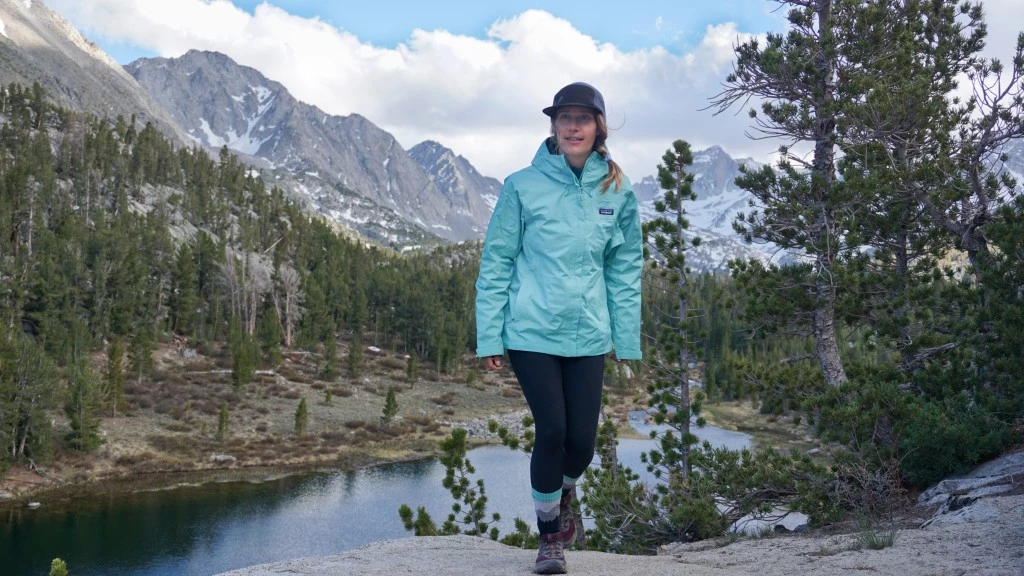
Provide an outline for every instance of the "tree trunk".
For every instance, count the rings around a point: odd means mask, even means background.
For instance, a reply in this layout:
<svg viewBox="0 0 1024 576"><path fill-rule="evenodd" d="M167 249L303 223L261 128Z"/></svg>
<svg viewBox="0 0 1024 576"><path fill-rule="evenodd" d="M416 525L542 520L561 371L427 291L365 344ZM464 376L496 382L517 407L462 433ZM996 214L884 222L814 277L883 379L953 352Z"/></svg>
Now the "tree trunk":
<svg viewBox="0 0 1024 576"><path fill-rule="evenodd" d="M835 63L826 52L824 39L831 36L831 0L819 0L817 11L818 18L819 50L818 60L820 87L814 106L816 122L812 180L812 195L819 203L813 244L817 250L815 265L816 280L815 289L816 307L813 318L813 329L819 363L826 382L831 386L838 386L847 381L839 351L835 319L836 293L833 283L832 264L837 246L836 239L830 238L836 220L827 199L834 182L835 143L833 139L836 123L833 113L836 67Z"/></svg>
<svg viewBox="0 0 1024 576"><path fill-rule="evenodd" d="M822 373L827 384L834 387L840 386L848 380L841 359L835 325L835 312L834 307L835 295L832 286L824 282L819 282L817 287L819 291L819 304L814 313L814 334L816 342L816 351Z"/></svg>

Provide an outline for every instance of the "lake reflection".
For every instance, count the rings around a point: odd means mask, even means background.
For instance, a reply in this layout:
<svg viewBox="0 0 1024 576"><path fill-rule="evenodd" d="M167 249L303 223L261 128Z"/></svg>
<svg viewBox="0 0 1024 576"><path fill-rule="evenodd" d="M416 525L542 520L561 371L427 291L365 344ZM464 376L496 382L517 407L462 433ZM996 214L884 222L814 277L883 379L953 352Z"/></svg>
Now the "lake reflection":
<svg viewBox="0 0 1024 576"><path fill-rule="evenodd" d="M0 526L0 564L3 575L47 575L51 558L64 558L74 576L158 576L169 575L204 576L247 566L295 558L333 554L379 540L409 537L396 513L400 505L424 506L438 525L446 518L453 500L441 484L445 469L434 460L393 464L351 472L301 474L257 483L217 483L167 490L81 498L64 505L45 505L35 512L24 509L7 511ZM516 515L534 524L530 493L528 456L500 445L473 449L468 456L486 487L490 511L502 512L501 533L511 532ZM646 478L639 454L651 448L651 440L620 440L619 459ZM734 448L749 444L749 436L709 427L698 431L699 437ZM642 431L651 429L637 416L636 427Z"/></svg>

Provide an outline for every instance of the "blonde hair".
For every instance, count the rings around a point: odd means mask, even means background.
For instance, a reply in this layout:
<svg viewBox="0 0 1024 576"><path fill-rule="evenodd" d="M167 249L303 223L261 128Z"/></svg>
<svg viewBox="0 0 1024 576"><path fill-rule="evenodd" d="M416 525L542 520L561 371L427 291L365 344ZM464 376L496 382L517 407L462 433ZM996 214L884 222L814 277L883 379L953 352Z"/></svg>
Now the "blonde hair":
<svg viewBox="0 0 1024 576"><path fill-rule="evenodd" d="M607 162L608 166L608 174L602 181L600 187L600 192L603 193L607 191L614 182L614 191L619 191L622 185L623 173L619 165L611 159L606 143L609 133L609 131L606 120L603 114L595 113L595 118L597 126L593 150L597 152L601 158ZM551 128L551 135L550 140L556 153L559 153L557 134L555 127L555 117L552 115Z"/></svg>

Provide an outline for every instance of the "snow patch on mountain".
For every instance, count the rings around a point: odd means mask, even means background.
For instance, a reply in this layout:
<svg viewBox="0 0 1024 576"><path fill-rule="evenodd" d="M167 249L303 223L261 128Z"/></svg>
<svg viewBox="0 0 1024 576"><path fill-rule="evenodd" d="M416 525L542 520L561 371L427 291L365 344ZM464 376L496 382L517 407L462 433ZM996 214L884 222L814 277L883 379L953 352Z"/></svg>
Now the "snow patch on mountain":
<svg viewBox="0 0 1024 576"><path fill-rule="evenodd" d="M481 196L491 211L493 211L497 203L498 199L498 195L492 194L485 194Z"/></svg>
<svg viewBox="0 0 1024 576"><path fill-rule="evenodd" d="M200 128L205 135L207 145L213 148L219 148L224 146L227 142L213 131L208 121L204 118L200 117Z"/></svg>
<svg viewBox="0 0 1024 576"><path fill-rule="evenodd" d="M729 260L755 258L764 261L774 260L779 251L772 245L747 245L731 226L738 213L748 209L753 196L735 184L735 180L740 174L741 164L756 170L760 165L749 160L736 161L719 146L693 153L693 162L686 170L695 177L691 187L698 199L683 204L690 224L689 237L699 236L702 241L701 245L686 252L688 265L695 270L723 272L727 270ZM659 217L655 204L664 198L664 193L654 176L648 176L633 185L638 204L641 220L645 222Z"/></svg>

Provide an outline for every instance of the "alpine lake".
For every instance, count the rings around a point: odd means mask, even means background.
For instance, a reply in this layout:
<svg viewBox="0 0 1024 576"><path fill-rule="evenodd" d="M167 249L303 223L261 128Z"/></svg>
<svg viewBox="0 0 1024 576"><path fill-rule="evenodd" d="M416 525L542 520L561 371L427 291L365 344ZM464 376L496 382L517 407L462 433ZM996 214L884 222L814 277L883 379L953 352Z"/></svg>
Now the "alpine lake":
<svg viewBox="0 0 1024 576"><path fill-rule="evenodd" d="M30 510L22 507L6 510L0 528L0 573L12 576L46 576L53 558L63 558L74 576L205 576L248 566L303 557L332 555L380 540L413 537L404 528L397 512L401 504L425 508L439 525L451 510L452 498L442 485L445 469L435 458L348 471L310 472L252 481L213 482L165 489L84 496ZM485 485L489 512L500 512L499 529L503 535L512 531L514 517L535 524L530 492L528 455L502 446L489 445L469 450L468 457ZM619 460L640 474L642 481L653 481L641 461L641 454L655 445L648 439L619 439ZM707 426L696 431L699 439L735 449L750 445L749 435ZM631 415L632 426L644 435L652 429L640 412Z"/></svg>

